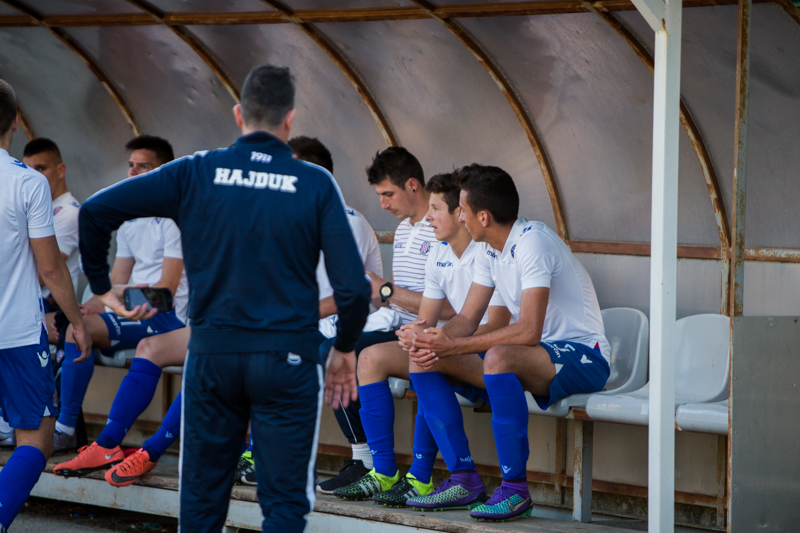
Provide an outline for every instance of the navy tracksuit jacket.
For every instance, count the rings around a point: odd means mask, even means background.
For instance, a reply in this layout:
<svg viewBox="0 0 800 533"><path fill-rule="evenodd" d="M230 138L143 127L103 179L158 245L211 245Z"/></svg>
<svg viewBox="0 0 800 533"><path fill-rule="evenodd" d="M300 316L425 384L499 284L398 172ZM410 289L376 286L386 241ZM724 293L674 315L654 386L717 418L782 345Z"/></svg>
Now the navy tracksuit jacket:
<svg viewBox="0 0 800 533"><path fill-rule="evenodd" d="M95 295L110 290L106 259L111 234L123 221L143 217L173 218L181 230L184 260L190 289L189 314L192 330L184 381L183 467L181 485L181 531L219 531L224 522L234 470L250 417L252 419L260 501L265 516L264 531L303 531L305 515L314 504L313 472L322 377L318 347L318 291L315 274L320 251L324 251L326 265L339 315L336 349L347 352L354 348L369 312L370 288L345 214L341 194L332 176L320 167L297 160L288 145L266 132L257 132L239 138L233 147L184 157L138 177L127 179L92 196L80 210L80 247L84 269Z"/></svg>

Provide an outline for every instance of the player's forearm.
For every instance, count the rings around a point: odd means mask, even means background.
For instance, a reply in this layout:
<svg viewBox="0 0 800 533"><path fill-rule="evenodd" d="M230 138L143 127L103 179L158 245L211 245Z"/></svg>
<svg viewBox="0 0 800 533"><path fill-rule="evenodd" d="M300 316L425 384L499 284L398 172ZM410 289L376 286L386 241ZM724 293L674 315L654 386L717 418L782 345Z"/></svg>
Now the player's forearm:
<svg viewBox="0 0 800 533"><path fill-rule="evenodd" d="M502 345L513 345L534 346L538 345L541 339L541 332L533 329L519 322L488 333L453 339L454 345L454 353L458 354L481 353L488 351L491 347Z"/></svg>
<svg viewBox="0 0 800 533"><path fill-rule="evenodd" d="M332 295L319 301L319 312L320 320L336 314L337 310L336 304Z"/></svg>
<svg viewBox="0 0 800 533"><path fill-rule="evenodd" d="M394 285L393 294L389 300L392 303L408 311L413 314L418 314L422 298L422 293L409 290L405 288Z"/></svg>
<svg viewBox="0 0 800 533"><path fill-rule="evenodd" d="M65 263L62 262L59 266L40 273L45 285L47 286L56 302L72 324L83 324L83 320L75 294L70 273Z"/></svg>
<svg viewBox="0 0 800 533"><path fill-rule="evenodd" d="M459 314L450 320L442 329L451 337L454 338L469 337L473 335L478 328L478 324L464 315Z"/></svg>

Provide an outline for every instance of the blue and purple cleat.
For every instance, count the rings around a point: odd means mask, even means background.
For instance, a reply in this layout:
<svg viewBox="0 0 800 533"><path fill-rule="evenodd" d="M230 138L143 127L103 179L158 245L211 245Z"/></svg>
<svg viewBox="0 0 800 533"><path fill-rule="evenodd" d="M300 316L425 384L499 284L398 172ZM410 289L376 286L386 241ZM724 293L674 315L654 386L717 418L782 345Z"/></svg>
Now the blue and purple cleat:
<svg viewBox="0 0 800 533"><path fill-rule="evenodd" d="M439 511L463 509L471 509L483 503L487 497L485 486L475 470L471 471L453 473L450 478L441 483L434 491L429 494L408 499L406 504L416 511Z"/></svg>
<svg viewBox="0 0 800 533"><path fill-rule="evenodd" d="M532 502L526 482L511 482L503 481L501 485L487 502L479 505L471 510L470 515L473 519L483 521L503 521L530 516L532 511Z"/></svg>

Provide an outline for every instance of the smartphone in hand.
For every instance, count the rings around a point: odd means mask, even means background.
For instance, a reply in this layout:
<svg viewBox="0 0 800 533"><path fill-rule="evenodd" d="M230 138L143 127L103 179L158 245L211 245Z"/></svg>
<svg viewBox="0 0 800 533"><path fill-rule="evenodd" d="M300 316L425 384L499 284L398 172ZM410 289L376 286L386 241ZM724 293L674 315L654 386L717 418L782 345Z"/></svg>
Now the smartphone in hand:
<svg viewBox="0 0 800 533"><path fill-rule="evenodd" d="M124 291L124 303L127 310L131 310L140 305L148 304L159 312L170 312L173 308L173 301L171 291L167 288L160 287L156 288L151 287L139 288L128 287Z"/></svg>

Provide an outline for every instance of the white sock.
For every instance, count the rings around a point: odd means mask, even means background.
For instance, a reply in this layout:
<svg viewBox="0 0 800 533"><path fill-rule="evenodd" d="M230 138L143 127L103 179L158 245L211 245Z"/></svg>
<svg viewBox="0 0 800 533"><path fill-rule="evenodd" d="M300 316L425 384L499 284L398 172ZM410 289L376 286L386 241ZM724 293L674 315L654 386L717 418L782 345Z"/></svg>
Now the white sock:
<svg viewBox="0 0 800 533"><path fill-rule="evenodd" d="M68 435L71 436L75 434L75 427L71 427L63 424L57 421L56 424L56 430L60 432Z"/></svg>
<svg viewBox="0 0 800 533"><path fill-rule="evenodd" d="M0 418L0 432L5 433L9 433L14 431L6 421L1 417Z"/></svg>
<svg viewBox="0 0 800 533"><path fill-rule="evenodd" d="M352 450L352 458L355 460L361 460L366 468L371 470L373 467L373 458L370 450L368 444L351 444Z"/></svg>

